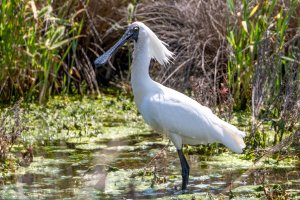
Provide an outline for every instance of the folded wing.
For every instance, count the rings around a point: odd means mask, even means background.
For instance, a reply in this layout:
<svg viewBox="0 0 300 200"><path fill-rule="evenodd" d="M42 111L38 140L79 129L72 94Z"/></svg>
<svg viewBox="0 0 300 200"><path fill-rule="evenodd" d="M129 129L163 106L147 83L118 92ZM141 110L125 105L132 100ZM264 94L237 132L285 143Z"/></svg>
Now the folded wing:
<svg viewBox="0 0 300 200"><path fill-rule="evenodd" d="M183 143L198 144L203 144L217 142L222 143L233 151L240 154L245 146L243 139L245 133L239 130L234 126L222 120L212 113L210 109L202 105L190 98L174 90L167 88L168 92L158 93L153 96L146 98L141 107L142 114L146 122L156 130L169 134L176 134L182 138Z"/></svg>

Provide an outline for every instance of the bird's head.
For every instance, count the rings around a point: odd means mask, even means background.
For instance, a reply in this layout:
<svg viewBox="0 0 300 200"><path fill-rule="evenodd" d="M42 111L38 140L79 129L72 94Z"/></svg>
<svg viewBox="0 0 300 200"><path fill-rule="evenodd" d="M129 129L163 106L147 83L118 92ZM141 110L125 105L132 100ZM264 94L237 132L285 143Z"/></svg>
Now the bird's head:
<svg viewBox="0 0 300 200"><path fill-rule="evenodd" d="M116 44L103 54L95 60L94 64L98 67L107 63L113 54L115 54L118 49L122 46L128 41L132 40L136 42L137 43L141 41L145 41L148 40L148 48L150 56L156 60L161 64L166 64L168 63L170 58L172 58L173 54L173 53L166 48L166 43L165 43L158 39L158 38L154 33L154 32L147 27L144 23L140 22L134 22L129 26L124 34L121 38Z"/></svg>

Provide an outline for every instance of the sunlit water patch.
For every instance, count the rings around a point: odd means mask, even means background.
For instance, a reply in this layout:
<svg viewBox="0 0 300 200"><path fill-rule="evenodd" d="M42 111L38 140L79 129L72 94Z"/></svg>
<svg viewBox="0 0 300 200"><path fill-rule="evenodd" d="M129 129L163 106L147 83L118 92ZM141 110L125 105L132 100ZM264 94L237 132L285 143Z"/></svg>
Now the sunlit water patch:
<svg viewBox="0 0 300 200"><path fill-rule="evenodd" d="M299 161L292 159L278 161L270 158L261 160L254 165L252 161L243 159L243 155L224 153L220 155L202 156L198 154L186 155L191 169L188 190L185 195L180 191L181 181L181 172L179 160L175 149L172 145L166 146L169 142L161 136L150 131L144 124L140 116L131 113L137 113L132 101L124 100L119 102L112 99L92 99L84 98L80 100L71 100L67 99L50 101L46 107L30 105L28 109L29 131L22 136L25 144L33 144L34 156L33 161L28 167L19 167L16 171L0 175L0 199L125 199L190 199L194 198L199 199L208 199L212 196L217 198L258 199L265 196L265 191L282 193L292 199L300 199L300 188ZM129 113L124 108L132 107ZM15 153L19 153L20 149L15 148Z"/></svg>
<svg viewBox="0 0 300 200"><path fill-rule="evenodd" d="M277 168L271 161L259 163L254 169L251 161L243 160L237 155L226 153L209 157L194 155L187 156L191 169L189 188L186 194L182 194L180 190L181 181L180 166L175 149L171 145L161 151L168 142L153 133L132 135L121 139L100 141L90 144L86 143L73 146L61 141L55 142L51 145L35 147L34 160L29 167L21 167L14 173L2 178L3 185L1 187L0 195L2 199L94 199L105 198L119 199L123 198L136 199L170 198L189 199L193 196L207 198L211 195L216 196L248 198L259 198L263 196L263 184L270 186L277 184L285 189L290 195L295 197L299 195L300 184L299 179L299 166L293 161L277 163ZM132 136L136 139L129 141ZM156 159L152 160L155 155Z"/></svg>

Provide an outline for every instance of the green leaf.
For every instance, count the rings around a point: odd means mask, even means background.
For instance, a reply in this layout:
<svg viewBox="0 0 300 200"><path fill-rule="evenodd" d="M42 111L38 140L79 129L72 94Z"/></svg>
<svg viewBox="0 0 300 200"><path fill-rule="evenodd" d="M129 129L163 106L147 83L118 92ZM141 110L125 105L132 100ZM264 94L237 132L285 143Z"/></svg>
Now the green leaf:
<svg viewBox="0 0 300 200"><path fill-rule="evenodd" d="M49 50L53 50L62 46L66 44L67 44L73 40L80 38L81 36L80 35L78 36L72 37L61 41L53 45L48 48Z"/></svg>
<svg viewBox="0 0 300 200"><path fill-rule="evenodd" d="M300 62L292 58L285 56L281 56L282 59L288 61L292 62L296 62L296 63L300 64Z"/></svg>
<svg viewBox="0 0 300 200"><path fill-rule="evenodd" d="M250 13L249 18L250 18L255 14L258 9L260 5L260 3L258 3L252 10Z"/></svg>
<svg viewBox="0 0 300 200"><path fill-rule="evenodd" d="M234 14L234 0L227 0L227 5L231 13Z"/></svg>

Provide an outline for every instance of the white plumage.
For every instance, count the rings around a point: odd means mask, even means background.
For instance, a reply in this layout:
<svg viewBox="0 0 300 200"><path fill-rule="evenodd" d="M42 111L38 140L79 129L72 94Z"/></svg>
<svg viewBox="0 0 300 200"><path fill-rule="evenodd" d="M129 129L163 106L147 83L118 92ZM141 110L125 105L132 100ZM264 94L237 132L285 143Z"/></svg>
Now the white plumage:
<svg viewBox="0 0 300 200"><path fill-rule="evenodd" d="M167 64L174 54L168 50L163 42L144 24L140 22L134 22L127 30L120 40L110 49L95 61L96 67L105 64L116 50L128 40L134 40L134 49L132 66L131 71L131 81L135 102L146 123L159 132L166 134L176 147L179 156L182 169L182 191L187 188L189 177L189 166L182 151L182 144L189 144L193 145L220 142L236 153L241 153L245 145L243 138L246 134L239 130L234 126L222 120L212 113L208 107L203 106L194 100L183 94L162 85L152 80L149 75L149 65L152 58L156 60L162 65Z"/></svg>
<svg viewBox="0 0 300 200"><path fill-rule="evenodd" d="M183 94L162 85L152 80L149 75L149 64L152 57L161 64L167 64L172 54L150 29L141 22L134 22L140 27L138 40L135 44L132 67L132 75L131 80L135 103L147 124L157 131L167 134L178 150L181 149L183 144L190 144L192 145L218 142L222 143L234 152L241 153L245 145L242 138L245 136L245 132L240 131L234 126L222 120L212 113L208 107L203 106L194 100Z"/></svg>

